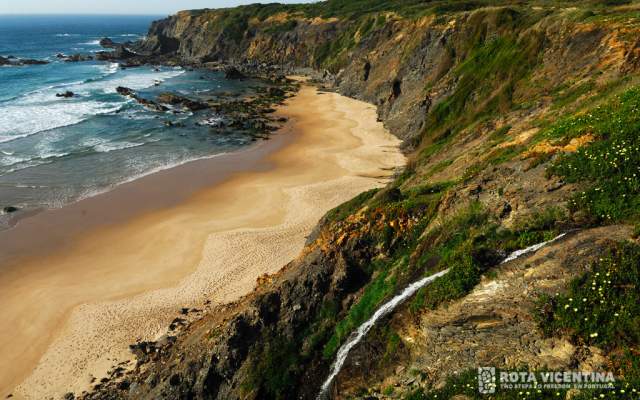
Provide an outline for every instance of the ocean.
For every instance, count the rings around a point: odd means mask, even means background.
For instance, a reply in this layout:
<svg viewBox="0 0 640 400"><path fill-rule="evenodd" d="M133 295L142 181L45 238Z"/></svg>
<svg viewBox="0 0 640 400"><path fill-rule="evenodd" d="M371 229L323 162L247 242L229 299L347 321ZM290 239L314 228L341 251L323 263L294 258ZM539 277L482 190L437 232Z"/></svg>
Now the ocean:
<svg viewBox="0 0 640 400"><path fill-rule="evenodd" d="M251 143L251 137L239 132L212 133L209 123L221 117L212 111L156 113L148 110L133 100L116 94L116 87L123 86L134 89L143 97L152 99L162 92L171 92L202 100L222 96L250 94L253 82L225 80L220 72L189 70L179 67L148 66L122 69L116 63L96 61L69 63L56 58L57 54L90 54L102 50L98 43L101 38L108 37L117 42L141 39L156 16L0 16L0 56L48 60L50 64L0 67L0 210L10 205L25 210L60 207L71 202L108 190L117 185L165 168L235 150ZM56 93L71 91L77 96L70 98L56 97Z"/></svg>

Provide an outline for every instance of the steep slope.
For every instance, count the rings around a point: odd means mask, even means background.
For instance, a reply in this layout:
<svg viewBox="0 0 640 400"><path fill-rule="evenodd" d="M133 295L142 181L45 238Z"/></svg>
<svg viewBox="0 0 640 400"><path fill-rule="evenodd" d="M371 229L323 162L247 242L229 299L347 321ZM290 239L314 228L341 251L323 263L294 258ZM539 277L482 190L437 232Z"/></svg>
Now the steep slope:
<svg viewBox="0 0 640 400"><path fill-rule="evenodd" d="M306 6L252 6L221 10L186 11L153 24L147 39L138 49L165 59L207 67L217 62L234 62L246 70L258 70L272 64L285 71L308 72L326 87L377 104L379 117L392 132L403 139L412 162L388 188L364 193L324 216L302 255L276 275L263 278L254 292L238 303L217 308L189 327L172 345L145 347L136 372L103 384L88 398L315 398L339 346L379 305L418 278L449 267L451 272L424 289L356 347L333 389L334 398L424 398L480 395L466 389L472 369L485 364L501 367L572 368L582 365L613 370L630 386L619 397L629 396L640 375L634 356L638 351L638 308L628 304L623 319L598 311L599 301L585 300L585 312L600 316L596 324L562 314L562 292L579 293L580 283L566 286L575 279L589 280L591 271L611 265L631 265L640 259L622 244L633 236L640 209L640 96L637 88L640 51L640 6L630 2L572 2L522 1L506 2L331 1ZM570 231L575 232L542 253L503 266L498 263L510 252ZM619 271L620 286L611 292L613 308L638 297L637 270ZM559 395L575 398L576 393L563 390ZM610 251L610 264L598 257ZM519 398L516 391L500 398ZM586 391L586 399L601 394Z"/></svg>

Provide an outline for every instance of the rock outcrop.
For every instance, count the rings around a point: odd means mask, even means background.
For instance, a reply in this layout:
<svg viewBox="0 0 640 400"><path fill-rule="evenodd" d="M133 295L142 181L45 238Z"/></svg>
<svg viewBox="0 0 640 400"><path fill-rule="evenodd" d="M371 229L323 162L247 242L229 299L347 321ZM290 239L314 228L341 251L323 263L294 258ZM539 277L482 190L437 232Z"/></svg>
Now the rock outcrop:
<svg viewBox="0 0 640 400"><path fill-rule="evenodd" d="M37 65L42 65L50 63L45 60L29 59L25 59L17 58L12 56L4 57L0 56L0 66L14 66Z"/></svg>

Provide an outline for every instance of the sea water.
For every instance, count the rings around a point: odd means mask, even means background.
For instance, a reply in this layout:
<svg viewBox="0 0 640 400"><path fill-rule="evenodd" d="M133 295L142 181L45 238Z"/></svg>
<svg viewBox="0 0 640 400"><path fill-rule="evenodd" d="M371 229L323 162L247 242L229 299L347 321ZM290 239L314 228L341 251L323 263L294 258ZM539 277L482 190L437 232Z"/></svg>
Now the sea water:
<svg viewBox="0 0 640 400"><path fill-rule="evenodd" d="M240 132L213 132L207 122L222 117L210 111L157 113L148 110L133 100L116 94L116 87L123 86L133 89L144 98L153 99L162 92L171 92L200 100L215 99L222 95L228 96L249 94L254 82L225 80L219 72L190 70L179 67L149 66L122 69L117 63L97 61L69 63L57 58L57 54L91 54L102 50L98 41L107 36L117 42L133 41L143 38L151 22L161 16L0 16L0 55L51 61L46 65L10 66L0 67L0 207L15 206L25 210L58 207L109 189L119 184L158 170L237 149L250 143L252 138ZM55 94L71 90L76 95L71 98L59 98Z"/></svg>

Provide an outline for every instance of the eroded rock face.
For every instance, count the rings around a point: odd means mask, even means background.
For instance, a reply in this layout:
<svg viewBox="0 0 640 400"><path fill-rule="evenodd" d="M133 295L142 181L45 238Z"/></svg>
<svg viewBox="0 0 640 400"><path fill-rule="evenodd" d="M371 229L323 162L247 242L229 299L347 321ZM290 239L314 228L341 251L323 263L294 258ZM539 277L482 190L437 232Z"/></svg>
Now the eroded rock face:
<svg viewBox="0 0 640 400"><path fill-rule="evenodd" d="M353 350L353 354L337 379L336 398L341 399L356 395L363 387L381 392L384 387L393 386L406 393L421 387L440 387L452 371L463 371L475 366L493 366L501 368L517 368L525 364L533 369L566 370L578 363L581 367L603 368L600 349L587 346L575 346L564 338L545 338L538 329L532 315L536 313L535 301L541 293L551 295L565 291L568 284L576 275L587 270L590 262L603 254L611 243L627 239L631 234L630 226L612 226L576 232L532 254L502 265L496 269L495 279L486 277L469 295L440 309L423 312L418 318L405 311L396 312L390 323L398 332L401 342L399 356L383 368L378 366L382 355L375 340L367 342ZM370 336L377 337L373 331Z"/></svg>

